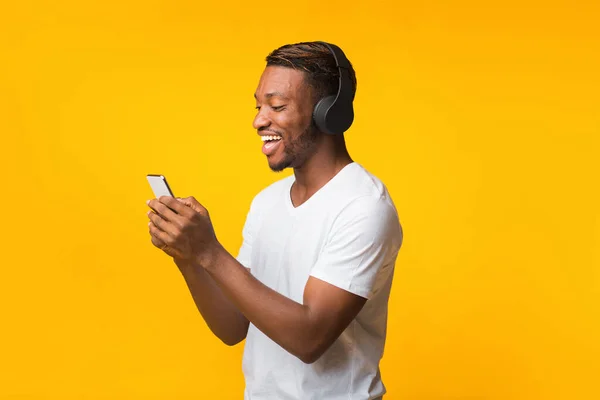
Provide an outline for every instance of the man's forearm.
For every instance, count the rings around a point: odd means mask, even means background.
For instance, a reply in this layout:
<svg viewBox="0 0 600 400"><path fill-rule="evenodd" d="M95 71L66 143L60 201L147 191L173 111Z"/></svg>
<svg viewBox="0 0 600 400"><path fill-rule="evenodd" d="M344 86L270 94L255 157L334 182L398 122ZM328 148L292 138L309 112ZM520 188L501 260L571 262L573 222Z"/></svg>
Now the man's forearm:
<svg viewBox="0 0 600 400"><path fill-rule="evenodd" d="M233 345L238 343L246 337L249 322L246 318L236 307L222 291L218 285L214 282L212 277L201 267L188 262L179 261L175 260L176 265L178 266L184 278L197 307L211 331L225 343L229 345Z"/></svg>
<svg viewBox="0 0 600 400"><path fill-rule="evenodd" d="M231 255L225 251L221 251L212 266L206 266L206 270L223 292L247 318L251 322L260 330L285 349L305 362L314 362L314 350L321 346L316 341L319 336L314 330L318 327L312 322L309 308L290 299L271 289L259 281Z"/></svg>

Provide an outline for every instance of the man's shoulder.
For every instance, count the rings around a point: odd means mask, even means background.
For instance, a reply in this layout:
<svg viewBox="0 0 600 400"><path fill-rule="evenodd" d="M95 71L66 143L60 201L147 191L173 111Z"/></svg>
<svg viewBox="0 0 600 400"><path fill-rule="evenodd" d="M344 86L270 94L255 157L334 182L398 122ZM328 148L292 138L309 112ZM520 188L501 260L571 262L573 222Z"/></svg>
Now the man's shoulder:
<svg viewBox="0 0 600 400"><path fill-rule="evenodd" d="M344 229L358 228L363 229L370 227L374 230L388 231L394 236L402 236L402 229L396 207L386 186L380 179L361 165L354 162L351 169L342 179L336 191L337 201L339 205L336 219L339 226L344 226Z"/></svg>
<svg viewBox="0 0 600 400"><path fill-rule="evenodd" d="M336 185L335 195L341 203L360 203L364 205L371 205L375 206L378 204L385 203L393 207L394 205L386 185L376 176L360 164L356 162L348 166L349 168Z"/></svg>

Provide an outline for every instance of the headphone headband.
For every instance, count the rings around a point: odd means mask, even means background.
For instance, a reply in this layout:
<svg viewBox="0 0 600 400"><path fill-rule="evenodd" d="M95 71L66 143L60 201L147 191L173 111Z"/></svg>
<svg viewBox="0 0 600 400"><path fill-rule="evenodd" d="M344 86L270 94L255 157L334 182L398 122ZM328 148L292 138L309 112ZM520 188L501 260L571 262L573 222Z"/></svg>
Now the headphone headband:
<svg viewBox="0 0 600 400"><path fill-rule="evenodd" d="M352 83L349 72L350 70L350 62L346 57L344 53L337 45L321 41L317 43L323 44L329 49L333 56L340 75L339 80L338 93L336 99L340 97L340 94L343 90L343 97L350 98L354 99L354 94L352 91Z"/></svg>

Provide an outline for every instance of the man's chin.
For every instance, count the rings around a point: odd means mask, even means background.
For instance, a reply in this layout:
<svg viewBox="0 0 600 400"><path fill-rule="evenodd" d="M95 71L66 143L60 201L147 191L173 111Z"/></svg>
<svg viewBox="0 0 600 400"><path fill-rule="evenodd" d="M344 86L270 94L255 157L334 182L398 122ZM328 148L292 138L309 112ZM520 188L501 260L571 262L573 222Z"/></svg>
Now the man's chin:
<svg viewBox="0 0 600 400"><path fill-rule="evenodd" d="M283 160L278 162L274 162L268 161L268 162L270 169L274 172L280 172L290 167L290 162L287 160Z"/></svg>

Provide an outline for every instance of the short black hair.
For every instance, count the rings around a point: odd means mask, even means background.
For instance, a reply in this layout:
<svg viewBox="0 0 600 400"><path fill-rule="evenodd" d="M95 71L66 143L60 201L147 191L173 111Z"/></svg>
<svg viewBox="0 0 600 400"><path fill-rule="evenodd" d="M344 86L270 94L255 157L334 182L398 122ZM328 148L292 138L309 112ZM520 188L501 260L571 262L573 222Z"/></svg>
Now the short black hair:
<svg viewBox="0 0 600 400"><path fill-rule="evenodd" d="M339 71L336 65L335 58L327 46L318 42L301 42L293 44L286 44L272 51L266 58L267 66L279 66L291 68L304 71L307 79L307 83L315 90L315 102L324 97L330 95L334 95L337 93L339 84ZM353 87L353 94L355 93L357 84L355 72L349 60L350 65L349 72Z"/></svg>

